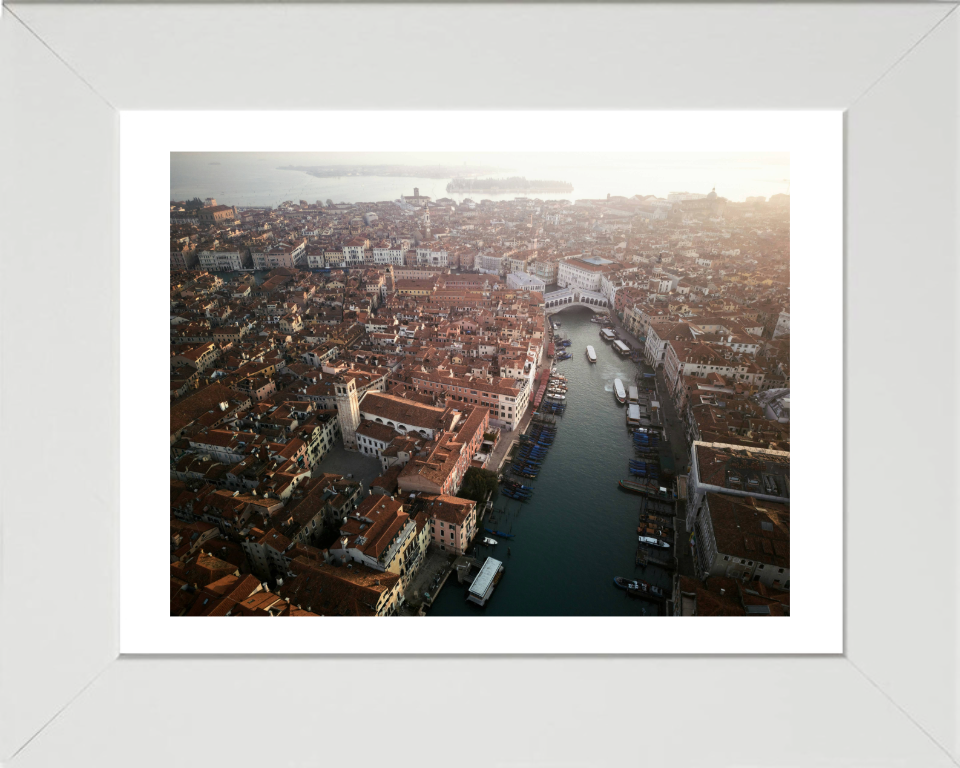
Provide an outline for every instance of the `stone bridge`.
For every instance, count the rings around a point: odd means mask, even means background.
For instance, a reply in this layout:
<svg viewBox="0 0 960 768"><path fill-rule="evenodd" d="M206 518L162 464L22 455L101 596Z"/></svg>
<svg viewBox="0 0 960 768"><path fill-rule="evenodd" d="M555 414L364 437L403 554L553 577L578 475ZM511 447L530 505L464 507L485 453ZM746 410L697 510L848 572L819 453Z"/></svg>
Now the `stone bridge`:
<svg viewBox="0 0 960 768"><path fill-rule="evenodd" d="M566 288L544 295L545 315L549 316L570 307L585 307L597 313L607 314L610 306L606 298L601 294L575 288Z"/></svg>

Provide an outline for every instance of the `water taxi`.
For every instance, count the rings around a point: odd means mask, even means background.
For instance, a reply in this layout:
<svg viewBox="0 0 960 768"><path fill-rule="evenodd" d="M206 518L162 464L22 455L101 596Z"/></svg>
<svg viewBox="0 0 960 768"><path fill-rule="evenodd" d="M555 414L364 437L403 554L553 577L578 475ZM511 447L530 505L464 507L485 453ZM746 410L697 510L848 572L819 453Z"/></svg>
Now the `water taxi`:
<svg viewBox="0 0 960 768"><path fill-rule="evenodd" d="M627 579L623 577L615 577L614 582L616 586L627 591L630 594L642 596L653 596L661 599L665 597L664 591L661 588L643 581Z"/></svg>
<svg viewBox="0 0 960 768"><path fill-rule="evenodd" d="M593 346L587 344L586 351L586 355L590 363L597 363L597 357Z"/></svg>
<svg viewBox="0 0 960 768"><path fill-rule="evenodd" d="M640 543L663 548L668 548L670 547L669 543L657 538L642 535L638 537Z"/></svg>
<svg viewBox="0 0 960 768"><path fill-rule="evenodd" d="M615 396L617 400L620 404L625 404L626 400L626 393L621 379L617 378L614 381L614 390Z"/></svg>

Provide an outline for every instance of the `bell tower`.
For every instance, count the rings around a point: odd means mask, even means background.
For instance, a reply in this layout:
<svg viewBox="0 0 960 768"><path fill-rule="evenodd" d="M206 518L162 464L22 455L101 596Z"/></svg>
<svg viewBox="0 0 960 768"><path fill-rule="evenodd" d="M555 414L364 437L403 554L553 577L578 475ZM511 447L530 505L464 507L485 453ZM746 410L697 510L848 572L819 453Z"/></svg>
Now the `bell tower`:
<svg viewBox="0 0 960 768"><path fill-rule="evenodd" d="M335 390L338 414L345 448L351 451L357 451L356 430L360 423L359 402L354 378L342 376L335 380Z"/></svg>

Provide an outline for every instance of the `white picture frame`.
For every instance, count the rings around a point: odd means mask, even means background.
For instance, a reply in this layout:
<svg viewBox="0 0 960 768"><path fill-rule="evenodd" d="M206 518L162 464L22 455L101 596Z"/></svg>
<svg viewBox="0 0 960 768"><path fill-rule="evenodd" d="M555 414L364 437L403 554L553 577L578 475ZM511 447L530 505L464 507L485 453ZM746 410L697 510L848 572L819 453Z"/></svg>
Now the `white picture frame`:
<svg viewBox="0 0 960 768"><path fill-rule="evenodd" d="M957 613L954 401L956 340L958 17L953 3L747 6L565 5L68 6L21 3L5 6L0 23L0 143L7 182L0 189L3 254L0 430L4 455L0 659L0 760L16 765L163 765L221 760L299 765L389 758L394 764L530 765L597 766L635 764L950 766L960 757ZM119 361L118 112L143 109L302 109L315 108L842 109L846 114L845 336L845 653L826 657L389 657L390 646L374 657L201 658L118 657ZM923 414L906 425L920 466L889 465L893 402ZM394 704L371 738L330 738L329 722L347 729L360 705ZM405 50L451 64L430 78L394 78ZM890 561L900 532L921 544L912 570ZM924 330L890 315L897 299L915 302ZM265 734L224 738L239 716L256 717ZM190 75L226 72L236 88L198 88ZM910 362L895 351L915 351L935 377L909 377ZM217 696L202 714L182 711L188 696ZM44 377L33 368L45 361L69 378ZM47 361L37 339L61 342ZM350 60L350 77L332 76L341 62ZM375 55L355 56L358 39ZM490 721L471 730L471 715Z"/></svg>

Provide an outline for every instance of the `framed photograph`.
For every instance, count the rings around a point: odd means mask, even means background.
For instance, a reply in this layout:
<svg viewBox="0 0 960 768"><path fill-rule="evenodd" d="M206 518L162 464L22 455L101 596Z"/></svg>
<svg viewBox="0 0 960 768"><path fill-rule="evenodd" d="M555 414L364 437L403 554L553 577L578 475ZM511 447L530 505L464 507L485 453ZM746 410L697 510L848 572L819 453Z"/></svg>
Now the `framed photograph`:
<svg viewBox="0 0 960 768"><path fill-rule="evenodd" d="M958 759L955 515L951 439L957 194L957 24L953 4L740 7L584 6L64 6L8 5L0 18L5 137L2 425L8 470L4 479L0 757L14 765L57 765L80 754L119 766L162 733L180 733L143 756L146 764L224 756L206 736L240 712L256 713L284 671L285 762L364 758L336 739L319 757L311 739L342 707L389 696L404 712L367 746L394 751L418 713L428 720L429 749L391 756L402 766L450 753L478 712L525 719L525 733L503 735L504 755L461 749L463 764L598 766L648 760L669 765L953 765ZM236 704L197 722L177 710L193 679ZM916 335L892 308L915 294L935 330ZM384 52L397 40L439 63L391 67ZM922 542L920 579L893 565L906 542ZM660 733L695 737L638 745L633 734L638 713ZM754 427L715 426L731 402L751 410ZM264 743L226 751L244 763L277 759ZM902 355L910 349L947 380L932 387ZM894 448L904 434L921 464L908 473ZM363 57L342 36L316 33L334 29L364 29ZM894 403L924 414L902 427L889 418ZM428 358L402 362L429 332ZM463 707L437 706L438 685L463 702ZM217 412L192 394L218 390ZM705 701L711 690L745 705Z"/></svg>
<svg viewBox="0 0 960 768"><path fill-rule="evenodd" d="M842 257L842 115L839 113L296 113L281 138L260 144L280 115L138 113L121 118L121 186L132 200L193 198L191 184L210 204L121 207L121 392L136 388L138 397L122 401L121 420L138 446L146 433L144 420L122 415L126 405L136 410L151 381L157 399L166 363L154 350L168 344L178 393L171 400L171 432L138 449L136 462L160 467L174 479L168 508L147 515L136 473L121 473L121 652L370 653L386 640L398 653L835 653L842 650L842 507L838 473L832 503L796 524L789 514L794 489L819 472L803 464L791 471L791 443L810 444L796 453L842 468L840 441L818 450L804 410L773 416L790 389L817 391L814 377L792 379L830 359L838 370L843 340L828 331L842 322L841 282L825 291L819 276ZM203 216L224 216L215 237L177 253L174 269L135 256L147 233L167 230L168 240L207 231ZM284 618L290 611L346 620L343 631L330 635L318 622L251 622L249 634L227 619L267 600ZM707 188L703 193L669 192L683 178L729 178L733 200ZM789 553L833 563L816 568L820 581L797 588ZM653 616L709 615L722 630L710 636L678 621L647 622ZM214 300L236 320L204 329L196 305ZM665 185L657 195L611 195L601 185ZM426 615L430 620L383 622L372 634L366 623L345 617ZM732 418L749 408L754 427L714 428L714 418ZM739 620L753 610L790 618L760 628ZM484 178L487 169L528 165L530 177ZM819 418L842 422L839 400L816 401ZM399 127L384 137L377 125L432 125L429 138ZM326 155L290 152L317 140L338 150ZM603 124L604 153L589 152L592 125ZM128 556L138 540L155 542L154 557ZM144 291L134 287L174 281L174 307L168 290ZM223 603L220 588L252 593ZM164 528L176 530L174 566ZM209 423L210 391L223 400ZM320 201L285 201L294 189ZM292 309L277 308L301 293L310 294ZM791 312L817 321L789 326ZM504 336L495 327L497 316L512 324ZM520 185L526 197L496 187ZM555 272L537 284L536 268Z"/></svg>

